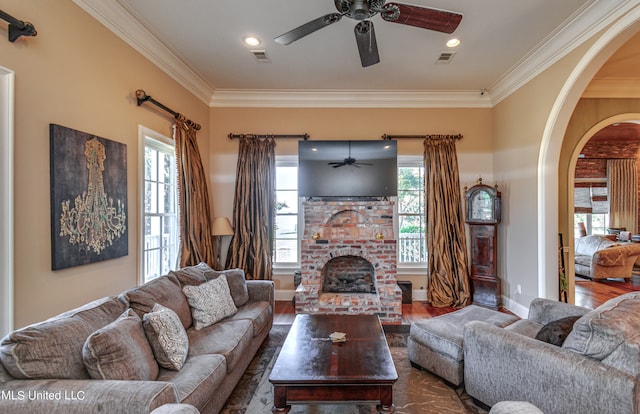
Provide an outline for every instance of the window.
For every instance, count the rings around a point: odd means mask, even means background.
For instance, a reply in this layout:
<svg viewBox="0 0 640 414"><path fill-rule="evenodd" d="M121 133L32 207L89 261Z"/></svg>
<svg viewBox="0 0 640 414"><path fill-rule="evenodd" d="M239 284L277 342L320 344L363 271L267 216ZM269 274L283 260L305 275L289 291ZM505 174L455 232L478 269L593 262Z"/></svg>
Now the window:
<svg viewBox="0 0 640 414"><path fill-rule="evenodd" d="M173 140L143 128L141 139L144 143L143 158L144 171L143 186L143 194L142 247L142 279L143 283L165 274L177 267L179 240L179 225L177 195L177 171Z"/></svg>
<svg viewBox="0 0 640 414"><path fill-rule="evenodd" d="M275 228L274 253L273 262L277 265L291 266L298 265L299 261L299 242L298 238L299 218L299 213L297 161L283 157L278 157L276 164L276 187Z"/></svg>
<svg viewBox="0 0 640 414"><path fill-rule="evenodd" d="M398 177L398 198L397 202L398 214L398 264L417 265L426 264L426 241L425 234L426 230L425 203L424 168L421 161L404 161L399 158Z"/></svg>
<svg viewBox="0 0 640 414"><path fill-rule="evenodd" d="M583 222L585 225L586 230L588 235L603 235L608 234L606 230L609 226L609 214L578 213L577 212L574 216L574 237L576 238L580 237L580 232L578 223Z"/></svg>

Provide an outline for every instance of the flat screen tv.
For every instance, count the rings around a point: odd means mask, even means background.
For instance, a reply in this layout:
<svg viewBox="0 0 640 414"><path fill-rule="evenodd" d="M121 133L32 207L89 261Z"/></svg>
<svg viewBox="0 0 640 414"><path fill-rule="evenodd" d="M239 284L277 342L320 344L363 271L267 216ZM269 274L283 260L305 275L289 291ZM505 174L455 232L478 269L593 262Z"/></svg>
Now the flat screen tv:
<svg viewBox="0 0 640 414"><path fill-rule="evenodd" d="M347 198L380 197L397 196L397 142L390 140L354 140L352 141L299 141L298 191L300 197Z"/></svg>

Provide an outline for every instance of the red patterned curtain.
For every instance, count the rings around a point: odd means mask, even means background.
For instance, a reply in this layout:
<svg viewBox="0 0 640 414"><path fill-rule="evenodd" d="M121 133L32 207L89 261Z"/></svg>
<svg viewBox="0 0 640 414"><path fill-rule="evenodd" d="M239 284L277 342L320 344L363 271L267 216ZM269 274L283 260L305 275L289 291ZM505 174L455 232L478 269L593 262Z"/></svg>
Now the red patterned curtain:
<svg viewBox="0 0 640 414"><path fill-rule="evenodd" d="M424 141L425 189L427 220L427 230L426 235L429 278L427 294L428 302L435 307L464 307L471 301L471 292L468 271L468 259L461 191L455 142L457 138L439 137L437 138L428 138Z"/></svg>
<svg viewBox="0 0 640 414"><path fill-rule="evenodd" d="M240 139L236 178L236 188L234 200L233 223L234 233L227 257L226 268L242 268L245 272L247 279L272 279L272 262L273 236L275 209L275 142L271 137L263 140L256 137L244 137Z"/></svg>
<svg viewBox="0 0 640 414"><path fill-rule="evenodd" d="M211 266L216 265L216 248L211 231L211 214L206 175L203 168L196 138L196 132L200 129L199 125L195 124L179 115L175 120L174 135L177 167L178 171L178 186L180 213L180 267L189 266L204 262Z"/></svg>

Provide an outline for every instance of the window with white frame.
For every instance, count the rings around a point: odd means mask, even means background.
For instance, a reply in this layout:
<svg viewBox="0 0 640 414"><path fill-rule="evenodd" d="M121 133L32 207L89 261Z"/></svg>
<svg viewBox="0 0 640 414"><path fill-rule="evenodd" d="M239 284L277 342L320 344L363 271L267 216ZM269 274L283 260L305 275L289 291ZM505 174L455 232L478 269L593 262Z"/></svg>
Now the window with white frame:
<svg viewBox="0 0 640 414"><path fill-rule="evenodd" d="M146 129L141 129L141 141L145 144L142 152L143 178L143 209L141 246L142 256L142 275L141 279L143 283L165 274L177 267L179 240L179 224L177 194L177 171L174 145L171 139Z"/></svg>
<svg viewBox="0 0 640 414"><path fill-rule="evenodd" d="M398 265L414 265L418 266L426 264L426 236L425 198L424 169L422 160L403 159L399 156L398 163L398 195L397 200L398 222Z"/></svg>
<svg viewBox="0 0 640 414"><path fill-rule="evenodd" d="M274 241L273 261L275 266L296 266L300 263L299 250L299 212L297 159L292 159L285 157L278 157L276 161L276 195Z"/></svg>

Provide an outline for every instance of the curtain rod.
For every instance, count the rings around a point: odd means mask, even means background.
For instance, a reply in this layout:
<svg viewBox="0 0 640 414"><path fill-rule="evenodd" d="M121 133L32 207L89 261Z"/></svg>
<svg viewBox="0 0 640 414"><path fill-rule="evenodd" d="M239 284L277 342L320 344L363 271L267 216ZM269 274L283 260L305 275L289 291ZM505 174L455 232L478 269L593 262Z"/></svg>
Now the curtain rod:
<svg viewBox="0 0 640 414"><path fill-rule="evenodd" d="M138 89L137 91L136 89L137 106L141 106L145 102L149 102L155 105L174 116L174 118L179 120L183 122L188 126L193 128L196 130L201 130L201 125L185 117L179 113L169 108L163 104L157 101L150 96L146 94L144 90Z"/></svg>
<svg viewBox="0 0 640 414"><path fill-rule="evenodd" d="M252 138L264 138L287 139L304 139L305 141L309 139L310 135L306 133L302 134L293 135L279 134L237 134L229 133L227 137L231 139Z"/></svg>
<svg viewBox="0 0 640 414"><path fill-rule="evenodd" d="M35 28L32 23L19 20L1 10L0 11L0 18L8 22L8 33L9 41L13 42L21 36L36 36L37 32Z"/></svg>
<svg viewBox="0 0 640 414"><path fill-rule="evenodd" d="M431 134L427 135L389 135L385 134L381 136L383 140L402 139L453 139L458 140L463 138L463 134L447 135L435 135Z"/></svg>

